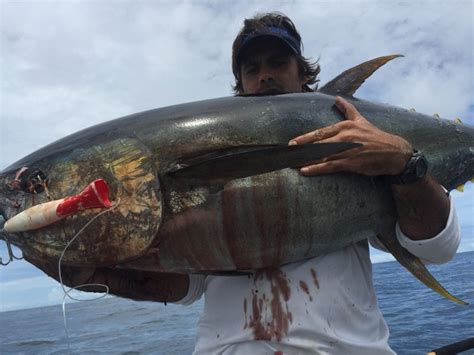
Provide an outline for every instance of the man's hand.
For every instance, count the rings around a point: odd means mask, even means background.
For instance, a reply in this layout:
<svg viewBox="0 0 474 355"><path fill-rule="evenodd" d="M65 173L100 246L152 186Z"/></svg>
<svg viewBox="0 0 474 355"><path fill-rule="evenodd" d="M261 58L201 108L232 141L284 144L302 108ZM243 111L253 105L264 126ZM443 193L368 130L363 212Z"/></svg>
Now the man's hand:
<svg viewBox="0 0 474 355"><path fill-rule="evenodd" d="M411 145L403 138L383 131L374 126L362 116L352 104L340 97L336 97L336 106L344 115L346 120L292 139L289 144L301 144L319 142L339 142L344 141L362 143L362 146L329 157L312 165L301 168L301 173L307 176L345 171L371 176L382 175L399 175L405 168L406 164L413 152ZM392 185L392 190L398 213L398 218L401 230L412 239L428 239L435 236L445 227L449 215L450 203L442 187L428 174L420 181L405 185Z"/></svg>
<svg viewBox="0 0 474 355"><path fill-rule="evenodd" d="M369 176L384 175L399 175L404 169L406 164L413 152L411 145L404 139L398 136L390 134L379 129L362 116L352 104L338 96L335 105L344 115L346 119L333 125L313 131L295 138L288 144L304 144L317 142L324 143L344 141L362 143L363 146L328 157L312 165L299 169L303 175L313 175L348 171Z"/></svg>

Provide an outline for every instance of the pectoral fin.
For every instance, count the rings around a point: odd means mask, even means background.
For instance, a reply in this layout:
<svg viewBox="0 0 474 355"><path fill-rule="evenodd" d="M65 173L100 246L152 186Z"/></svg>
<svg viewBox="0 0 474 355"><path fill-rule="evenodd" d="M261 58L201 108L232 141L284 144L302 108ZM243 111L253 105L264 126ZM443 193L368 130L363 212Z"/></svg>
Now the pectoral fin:
<svg viewBox="0 0 474 355"><path fill-rule="evenodd" d="M456 303L463 305L467 305L469 304L454 296L441 285L431 274L421 260L402 247L396 238L390 238L379 234L378 238L392 255L396 258L396 260L416 277L421 282L442 296Z"/></svg>
<svg viewBox="0 0 474 355"><path fill-rule="evenodd" d="M241 178L265 173L290 167L300 167L337 153L360 146L362 144L347 142L342 142L338 143L325 143L294 145L276 145L235 147L212 152L194 157L180 160L175 165L168 173L171 177L178 178L215 179L230 179Z"/></svg>
<svg viewBox="0 0 474 355"><path fill-rule="evenodd" d="M370 76L379 68L394 58L403 57L403 55L395 54L376 58L363 63L345 71L319 89L318 92L320 92L331 95L337 95L352 96L363 83Z"/></svg>

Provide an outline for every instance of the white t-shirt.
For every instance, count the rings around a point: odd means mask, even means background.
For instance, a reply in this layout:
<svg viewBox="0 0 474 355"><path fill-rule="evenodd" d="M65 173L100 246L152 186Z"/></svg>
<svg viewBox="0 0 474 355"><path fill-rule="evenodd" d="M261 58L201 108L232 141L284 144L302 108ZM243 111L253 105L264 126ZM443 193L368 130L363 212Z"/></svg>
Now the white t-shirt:
<svg viewBox="0 0 474 355"><path fill-rule="evenodd" d="M286 265L278 269L257 272L250 276L211 276L191 275L189 291L186 297L178 303L190 304L205 294L205 308L198 325L195 354L365 354L394 354L388 344L389 332L378 305L372 282L372 271L367 241L362 241L332 253L300 262ZM454 256L460 241L459 227L452 202L446 228L434 238L416 242L403 235L398 225L396 230L398 239L405 248L426 262L433 263L446 262ZM372 245L381 248L376 238L369 238Z"/></svg>

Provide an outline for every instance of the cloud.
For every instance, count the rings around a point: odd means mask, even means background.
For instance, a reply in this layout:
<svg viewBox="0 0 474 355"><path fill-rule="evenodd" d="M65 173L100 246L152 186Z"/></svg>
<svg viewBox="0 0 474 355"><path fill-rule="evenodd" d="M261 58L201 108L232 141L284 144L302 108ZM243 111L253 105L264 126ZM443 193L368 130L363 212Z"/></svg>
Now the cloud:
<svg viewBox="0 0 474 355"><path fill-rule="evenodd" d="M49 302L46 295L53 289L58 287L58 283L49 278L42 276L36 276L34 277L25 277L12 281L4 282L0 282L0 312L12 310L20 308L31 308L49 305L54 303Z"/></svg>
<svg viewBox="0 0 474 355"><path fill-rule="evenodd" d="M329 80L344 70L376 56L401 52L407 56L389 64L373 76L358 93L359 97L385 102L431 114L436 112L447 118L461 117L472 123L472 52L465 46L472 43L472 2L383 2L317 1L267 2L263 5L254 1L225 2L225 6L209 2L186 1L132 2L124 1L78 2L52 2L7 2L3 5L2 44L3 77L2 86L3 107L1 113L2 137L0 166L4 166L51 141L85 127L117 117L152 108L230 94L230 85L233 81L230 58L231 42L241 25L243 17L270 10L279 10L291 16L299 28L305 43L305 53L312 58L320 57L322 83Z"/></svg>
<svg viewBox="0 0 474 355"><path fill-rule="evenodd" d="M12 288L18 291L23 291L40 286L44 287L48 281L50 285L57 285L57 283L51 279L46 279L46 282L44 276L37 276L35 277L31 277L23 278L20 280L14 280L1 283L3 289L6 290Z"/></svg>

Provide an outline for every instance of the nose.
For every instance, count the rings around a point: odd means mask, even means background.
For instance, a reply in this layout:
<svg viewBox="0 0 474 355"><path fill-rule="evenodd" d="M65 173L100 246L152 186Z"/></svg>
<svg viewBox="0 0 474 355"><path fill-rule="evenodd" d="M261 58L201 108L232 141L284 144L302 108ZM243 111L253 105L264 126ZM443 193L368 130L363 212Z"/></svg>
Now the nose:
<svg viewBox="0 0 474 355"><path fill-rule="evenodd" d="M275 78L274 74L272 70L268 68L262 68L262 69L260 72L259 78L259 82L262 84L270 84L275 82Z"/></svg>

